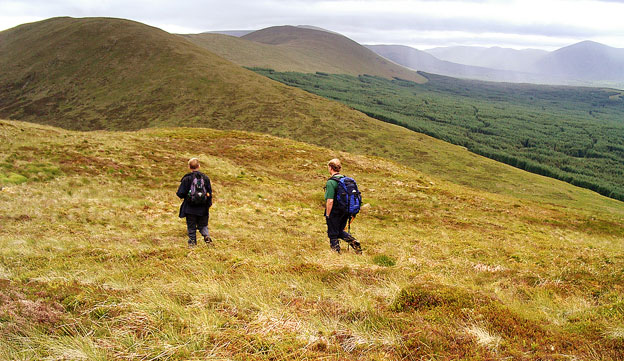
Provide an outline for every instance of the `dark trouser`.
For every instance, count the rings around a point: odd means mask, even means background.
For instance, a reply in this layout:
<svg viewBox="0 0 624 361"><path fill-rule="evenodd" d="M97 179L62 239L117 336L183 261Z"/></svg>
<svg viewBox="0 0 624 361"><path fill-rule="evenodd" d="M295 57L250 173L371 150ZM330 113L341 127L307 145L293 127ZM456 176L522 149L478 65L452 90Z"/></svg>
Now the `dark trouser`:
<svg viewBox="0 0 624 361"><path fill-rule="evenodd" d="M330 240L336 240L338 239L349 240L353 238L350 234L344 231L345 228L349 219L349 214L340 212L332 210L332 211L329 217L326 217L327 229L327 233Z"/></svg>
<svg viewBox="0 0 624 361"><path fill-rule="evenodd" d="M199 216L190 214L186 214L186 218L187 228L189 239L189 243L196 243L196 231L198 230L204 237L209 235L208 226L207 228L209 215L203 216Z"/></svg>

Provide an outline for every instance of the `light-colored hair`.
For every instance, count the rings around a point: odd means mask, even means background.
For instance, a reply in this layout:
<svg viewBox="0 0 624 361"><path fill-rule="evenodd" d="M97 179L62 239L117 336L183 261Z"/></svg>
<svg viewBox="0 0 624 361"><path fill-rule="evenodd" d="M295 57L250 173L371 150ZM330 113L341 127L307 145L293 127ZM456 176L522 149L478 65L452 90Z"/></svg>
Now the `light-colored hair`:
<svg viewBox="0 0 624 361"><path fill-rule="evenodd" d="M341 164L340 160L335 158L329 161L328 164L329 167L336 172L340 172L341 168Z"/></svg>
<svg viewBox="0 0 624 361"><path fill-rule="evenodd" d="M191 170L195 170L199 168L200 164L198 159L196 158L192 158L188 161L188 165Z"/></svg>

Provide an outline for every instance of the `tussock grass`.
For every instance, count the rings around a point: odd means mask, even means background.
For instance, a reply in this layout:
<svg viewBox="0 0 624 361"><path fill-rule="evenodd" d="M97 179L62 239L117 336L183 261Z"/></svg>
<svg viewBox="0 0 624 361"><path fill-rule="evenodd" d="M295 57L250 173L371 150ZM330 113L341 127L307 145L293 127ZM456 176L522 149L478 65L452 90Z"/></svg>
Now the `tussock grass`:
<svg viewBox="0 0 624 361"><path fill-rule="evenodd" d="M385 255L381 254L383 255L378 255L373 257L373 263L374 263L380 266L386 267L390 267L396 265L396 261L393 257Z"/></svg>
<svg viewBox="0 0 624 361"><path fill-rule="evenodd" d="M466 332L475 337L479 345L487 348L491 350L496 351L498 348L502 340L503 339L499 336L491 334L488 330L476 324L466 327Z"/></svg>
<svg viewBox="0 0 624 361"><path fill-rule="evenodd" d="M259 134L201 129L155 129L131 133L99 132L81 133L25 123L2 121L0 127L0 160L12 164L12 171L29 179L24 184L3 183L0 199L0 358L25 360L98 359L228 359L239 360L342 359L551 359L562 358L620 360L624 355L621 331L624 209L617 201L605 200L569 207L544 198L540 201L480 191L438 179L382 158L350 154ZM326 160L339 155L347 173L357 178L367 204L351 227L354 235L361 241L364 253L361 257L348 250L339 256L329 250L322 213ZM216 197L209 224L216 247L185 248L185 222L177 217L179 201L174 195L189 156L198 156L213 182ZM59 171L42 177L19 166L34 159ZM390 268L373 261L382 254L395 262ZM579 189L580 199L590 196Z"/></svg>
<svg viewBox="0 0 624 361"><path fill-rule="evenodd" d="M614 340L623 340L624 338L624 327L618 326L620 327L614 327L610 329L609 328L606 332L607 337L608 337Z"/></svg>

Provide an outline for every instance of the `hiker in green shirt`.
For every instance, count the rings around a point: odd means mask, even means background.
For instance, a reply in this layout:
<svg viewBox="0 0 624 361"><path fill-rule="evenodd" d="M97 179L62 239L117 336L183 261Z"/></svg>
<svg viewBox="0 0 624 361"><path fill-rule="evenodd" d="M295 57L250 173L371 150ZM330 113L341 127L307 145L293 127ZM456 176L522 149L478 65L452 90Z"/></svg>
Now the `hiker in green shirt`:
<svg viewBox="0 0 624 361"><path fill-rule="evenodd" d="M325 215L327 227L327 233L330 240L330 245L331 249L339 253L341 252L339 239L343 239L354 249L356 253L361 254L361 247L359 242L352 236L344 230L350 217L349 212L343 209L335 202L338 185L338 179L345 177L340 174L341 166L340 160L336 159L331 159L328 164L328 170L331 176L326 185L325 199L326 203Z"/></svg>

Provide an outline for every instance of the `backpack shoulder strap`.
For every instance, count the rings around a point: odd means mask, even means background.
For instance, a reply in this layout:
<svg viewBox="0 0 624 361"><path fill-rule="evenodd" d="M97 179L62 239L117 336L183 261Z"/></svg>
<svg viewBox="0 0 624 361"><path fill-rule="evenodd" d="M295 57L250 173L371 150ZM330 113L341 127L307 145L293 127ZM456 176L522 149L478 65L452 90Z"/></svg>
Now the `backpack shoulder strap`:
<svg viewBox="0 0 624 361"><path fill-rule="evenodd" d="M341 179L335 176L333 176L327 179L329 180L327 181L331 180L335 181L337 184L337 186L340 186L340 180L338 179ZM325 190L327 189L327 184L322 188Z"/></svg>

